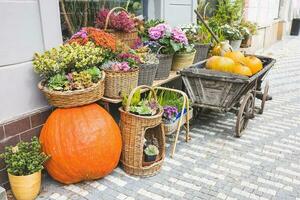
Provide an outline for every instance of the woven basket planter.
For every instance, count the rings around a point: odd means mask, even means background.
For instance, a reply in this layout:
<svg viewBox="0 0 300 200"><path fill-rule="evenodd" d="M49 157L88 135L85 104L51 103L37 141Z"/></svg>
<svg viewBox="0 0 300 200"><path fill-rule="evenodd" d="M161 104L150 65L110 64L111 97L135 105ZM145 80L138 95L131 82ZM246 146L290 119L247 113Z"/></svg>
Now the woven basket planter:
<svg viewBox="0 0 300 200"><path fill-rule="evenodd" d="M171 69L174 71L179 71L183 69L187 68L193 64L194 59L196 51L194 51L190 53L177 53L174 55Z"/></svg>
<svg viewBox="0 0 300 200"><path fill-rule="evenodd" d="M207 59L208 53L210 48L210 44L196 44L194 47L196 51L196 52L195 56L194 61L193 63L197 63L206 59Z"/></svg>
<svg viewBox="0 0 300 200"><path fill-rule="evenodd" d="M177 130L180 118L181 117L177 118L173 123L164 123L163 121L162 125L164 130L165 135L167 135L167 136L172 134L173 133ZM193 110L194 109L190 108L189 113L189 117L188 121L189 120L193 118ZM187 121L186 117L187 113L185 113L182 120L182 125L186 123Z"/></svg>
<svg viewBox="0 0 300 200"><path fill-rule="evenodd" d="M117 31L110 29L108 29L109 20L111 15L112 15L115 10L119 9L124 11L128 14L127 10L121 7L116 7L112 9L111 9L106 18L106 20L104 28L105 31L114 35L117 39L121 41L127 45L131 48L133 48L134 47L136 42L138 38L138 32L139 31L135 30L131 32L125 32Z"/></svg>
<svg viewBox="0 0 300 200"><path fill-rule="evenodd" d="M171 69L173 57L175 55L171 54L158 54L157 56L159 60L159 63L155 77L155 80L160 80L167 79L169 77Z"/></svg>
<svg viewBox="0 0 300 200"><path fill-rule="evenodd" d="M150 89L153 93L154 97L156 98L155 93L151 87L145 86L139 86L132 91L128 98L127 105L125 109L119 107L120 115L120 126L122 137L123 144L122 145L122 152L120 161L121 161L124 171L129 174L139 176L152 176L159 172L162 166L165 156L165 138L161 124L163 111L161 107L157 115L151 116L141 116L133 114L128 111L129 109L130 102L135 91L140 88L145 88ZM144 139L148 136L152 136L152 133L158 141L159 154L156 161L150 164L145 164L144 159Z"/></svg>
<svg viewBox="0 0 300 200"><path fill-rule="evenodd" d="M68 91L57 91L49 90L46 86L45 88L44 83L43 81L39 82L38 87L44 94L46 97L50 105L61 108L68 108L86 105L95 102L99 100L103 97L104 93L104 86L105 74L103 71L101 80L99 80L99 82L88 88L80 90Z"/></svg>
<svg viewBox="0 0 300 200"><path fill-rule="evenodd" d="M158 66L158 64L142 64L139 69L138 85L145 85L152 86L153 82L155 78L156 73Z"/></svg>
<svg viewBox="0 0 300 200"><path fill-rule="evenodd" d="M128 94L136 87L138 83L138 79L139 69L137 68L131 71L125 72L116 71L110 70L104 70L106 74L105 79L105 85L104 96L107 97L115 99L120 99L121 97L121 93Z"/></svg>

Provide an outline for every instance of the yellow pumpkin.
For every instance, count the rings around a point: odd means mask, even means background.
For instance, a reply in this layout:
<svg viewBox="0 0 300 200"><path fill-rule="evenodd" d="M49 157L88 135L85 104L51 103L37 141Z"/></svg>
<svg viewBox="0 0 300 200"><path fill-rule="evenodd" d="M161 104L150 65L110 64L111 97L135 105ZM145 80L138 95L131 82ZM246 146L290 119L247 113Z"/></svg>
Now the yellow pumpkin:
<svg viewBox="0 0 300 200"><path fill-rule="evenodd" d="M210 58L209 58L206 63L206 68L217 71L228 72L233 72L235 64L233 60L229 58L225 57L218 56L214 56Z"/></svg>
<svg viewBox="0 0 300 200"><path fill-rule="evenodd" d="M252 76L252 73L249 67L246 66L239 63L237 63L234 68L233 73L246 76Z"/></svg>
<svg viewBox="0 0 300 200"><path fill-rule="evenodd" d="M245 57L244 54L239 51L229 51L225 53L224 56L225 57L231 58L233 60L237 63L242 63L242 65L245 61Z"/></svg>
<svg viewBox="0 0 300 200"><path fill-rule="evenodd" d="M225 42L221 42L215 45L212 50L212 55L219 56L223 56L226 52L231 51L231 46L230 46L228 41L223 41Z"/></svg>
<svg viewBox="0 0 300 200"><path fill-rule="evenodd" d="M263 65L260 59L254 56L247 56L244 60L244 64L248 67L249 67L253 75L254 74L255 74L261 70L262 70L263 66Z"/></svg>

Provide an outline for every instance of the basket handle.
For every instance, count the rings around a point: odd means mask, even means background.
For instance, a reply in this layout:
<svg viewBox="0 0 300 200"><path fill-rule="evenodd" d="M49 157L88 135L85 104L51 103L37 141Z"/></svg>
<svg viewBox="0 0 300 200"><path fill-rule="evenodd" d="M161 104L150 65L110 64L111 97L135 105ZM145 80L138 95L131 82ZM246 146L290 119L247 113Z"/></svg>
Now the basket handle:
<svg viewBox="0 0 300 200"><path fill-rule="evenodd" d="M111 15L115 10L119 9L125 11L127 14L128 16L128 11L122 7L114 7L114 8L110 10L106 18L105 23L104 30L106 31L108 27L109 19Z"/></svg>
<svg viewBox="0 0 300 200"><path fill-rule="evenodd" d="M130 93L127 100L125 110L127 112L129 112L130 108L131 101L133 97L133 96L138 89L146 89L150 90L150 93L151 91L153 95L156 102L157 102L157 97L156 93L152 87L145 85L141 85L139 86L134 88Z"/></svg>

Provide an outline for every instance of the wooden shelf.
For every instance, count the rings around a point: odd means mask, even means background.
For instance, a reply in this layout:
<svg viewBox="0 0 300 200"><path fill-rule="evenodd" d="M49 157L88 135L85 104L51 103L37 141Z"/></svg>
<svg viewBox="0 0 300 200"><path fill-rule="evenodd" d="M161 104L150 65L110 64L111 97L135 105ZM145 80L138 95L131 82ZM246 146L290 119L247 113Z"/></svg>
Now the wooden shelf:
<svg viewBox="0 0 300 200"><path fill-rule="evenodd" d="M171 71L169 77L167 79L154 81L152 87L155 87L160 86L167 83L172 81L180 77L180 74L176 74L178 73L175 71ZM113 99L105 97L104 97L100 100L107 103L117 104L122 102L122 99Z"/></svg>

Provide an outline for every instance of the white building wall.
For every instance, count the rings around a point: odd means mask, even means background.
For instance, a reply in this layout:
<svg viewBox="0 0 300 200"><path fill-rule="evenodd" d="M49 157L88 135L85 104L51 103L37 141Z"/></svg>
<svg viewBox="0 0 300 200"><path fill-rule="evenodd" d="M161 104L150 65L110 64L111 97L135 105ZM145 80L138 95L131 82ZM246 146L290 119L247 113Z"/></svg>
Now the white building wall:
<svg viewBox="0 0 300 200"><path fill-rule="evenodd" d="M38 75L33 72L32 65L32 58L35 51L41 52L62 43L60 23L59 4L58 0L0 0L0 23L1 27L0 36L0 118L0 124L5 121L9 120L34 111L43 107L48 106L42 94L37 88L37 84L39 80Z"/></svg>

